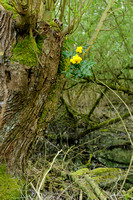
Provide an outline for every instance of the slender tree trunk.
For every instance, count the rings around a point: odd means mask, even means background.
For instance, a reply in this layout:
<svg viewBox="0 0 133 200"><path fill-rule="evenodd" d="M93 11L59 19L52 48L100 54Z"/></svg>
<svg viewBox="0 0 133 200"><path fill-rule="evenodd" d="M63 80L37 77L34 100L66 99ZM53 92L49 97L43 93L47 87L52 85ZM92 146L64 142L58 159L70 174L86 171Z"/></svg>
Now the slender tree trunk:
<svg viewBox="0 0 133 200"><path fill-rule="evenodd" d="M1 110L0 123L1 128L0 135L0 161L6 160L8 164L10 170L16 171L24 170L23 169L26 164L28 156L33 153L34 145L37 139L43 131L45 131L53 115L57 105L61 88L61 82L59 76L57 79L57 73L60 57L62 46L62 39L57 36L58 35L57 31L56 31L49 26L45 27L44 31L46 36L43 42L42 54L38 59L38 64L34 67L30 67L19 63L19 61L12 62L10 58L11 58L12 54L11 52L12 44L15 44L18 38L22 40L23 37L19 37L14 27L14 23L11 16L4 10L0 10L0 53L1 51L0 58L0 106Z"/></svg>

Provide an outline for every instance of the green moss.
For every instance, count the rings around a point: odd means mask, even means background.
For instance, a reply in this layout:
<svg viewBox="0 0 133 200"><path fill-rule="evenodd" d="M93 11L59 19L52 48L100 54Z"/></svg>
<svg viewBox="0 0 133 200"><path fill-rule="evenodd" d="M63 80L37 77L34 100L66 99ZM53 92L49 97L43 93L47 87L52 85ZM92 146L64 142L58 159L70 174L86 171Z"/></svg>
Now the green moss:
<svg viewBox="0 0 133 200"><path fill-rule="evenodd" d="M95 181L102 186L105 186L109 184L113 183L118 180L123 179L124 175L123 177L122 172L120 169L114 168L99 168L91 170L90 170L87 168L82 168L76 171L77 172L70 173L70 175L79 176L84 176L88 175Z"/></svg>
<svg viewBox="0 0 133 200"><path fill-rule="evenodd" d="M47 111L45 107L45 103L43 106L43 110L39 119L38 126L38 130L40 128L39 125L39 124L43 123L47 113Z"/></svg>
<svg viewBox="0 0 133 200"><path fill-rule="evenodd" d="M123 179L122 171L118 168L98 168L93 170L92 170L90 175L92 176L95 181L101 185L105 185L104 186L112 183L118 180Z"/></svg>
<svg viewBox="0 0 133 200"><path fill-rule="evenodd" d="M37 58L36 54L40 55L40 51L34 38L32 42L30 36L27 36L25 39L20 42L17 43L17 44L12 50L13 55L11 59L13 61L19 61L19 63L29 66L36 66L37 64Z"/></svg>
<svg viewBox="0 0 133 200"><path fill-rule="evenodd" d="M62 56L59 63L58 73L62 73L63 71L67 72L68 68L69 70L70 61L69 57Z"/></svg>
<svg viewBox="0 0 133 200"><path fill-rule="evenodd" d="M15 9L14 10L14 6L13 8L9 3L9 0L1 0L0 4L8 11L11 11L13 13L13 17L15 20L18 15ZM15 2L14 1L14 3L15 3Z"/></svg>
<svg viewBox="0 0 133 200"><path fill-rule="evenodd" d="M96 168L98 169L94 169L90 172L94 175L102 175L106 173L113 173L122 171L118 168L119 169L115 168Z"/></svg>
<svg viewBox="0 0 133 200"><path fill-rule="evenodd" d="M123 191L124 197L125 195L125 200L127 200L132 199L133 195L133 187L131 188L127 191Z"/></svg>
<svg viewBox="0 0 133 200"><path fill-rule="evenodd" d="M44 119L46 123L47 122L47 118L46 117L48 113L49 107L47 109L47 105L45 103L43 106L43 110L39 119L39 123L37 124L41 124L44 123ZM54 105L51 105L51 109L53 106ZM39 130L39 125L38 128ZM51 100L52 102L52 99Z"/></svg>
<svg viewBox="0 0 133 200"><path fill-rule="evenodd" d="M1 165L0 168L0 200L7 200L16 199L16 200L21 198L20 183L18 179L10 176L11 175L6 174L6 169L5 165Z"/></svg>
<svg viewBox="0 0 133 200"><path fill-rule="evenodd" d="M46 115L47 116L48 115L48 111L52 108L53 108L54 104L52 104L54 103L50 104L51 105L49 110L49 105L49 103L47 106L47 103L44 103L43 108L43 110L39 119L39 123L37 124L42 124L44 121L44 119L46 123L47 121ZM53 94L48 96L50 97L46 100L49 102L52 101L50 102L54 102L54 100L55 94L53 92ZM39 130L39 125L38 128Z"/></svg>
<svg viewBox="0 0 133 200"><path fill-rule="evenodd" d="M45 38L46 40L47 36L43 35L44 36L38 36L37 39L37 46L40 52L42 51L43 47L43 42Z"/></svg>
<svg viewBox="0 0 133 200"><path fill-rule="evenodd" d="M61 30L58 26L54 21L50 21L49 23L51 27L52 28L56 31L62 32L61 31Z"/></svg>
<svg viewBox="0 0 133 200"><path fill-rule="evenodd" d="M48 115L52 109L53 111L54 109L56 98L56 92L55 94L56 88L58 86L54 85L49 94L47 100L45 104L44 102L43 109L43 110L39 119L38 124L38 130L40 128L39 124L45 123L44 122L44 120L46 124L47 122L47 117L49 121L49 115Z"/></svg>
<svg viewBox="0 0 133 200"><path fill-rule="evenodd" d="M87 168L82 168L78 170L75 172L71 173L71 175L75 175L80 176L87 174L91 173L89 172L91 171Z"/></svg>
<svg viewBox="0 0 133 200"><path fill-rule="evenodd" d="M131 150L127 150L120 148L115 148L110 151L111 150L105 150L105 152L104 156L107 160L112 161L112 164L115 160L115 162L122 163L126 165L128 165L130 162L132 154L132 151Z"/></svg>

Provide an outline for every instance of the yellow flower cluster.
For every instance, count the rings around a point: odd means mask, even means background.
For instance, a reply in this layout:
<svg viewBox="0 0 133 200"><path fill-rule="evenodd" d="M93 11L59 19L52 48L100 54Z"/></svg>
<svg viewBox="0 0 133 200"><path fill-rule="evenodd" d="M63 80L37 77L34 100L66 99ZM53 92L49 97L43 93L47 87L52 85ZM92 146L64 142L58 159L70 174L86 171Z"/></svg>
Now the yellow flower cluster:
<svg viewBox="0 0 133 200"><path fill-rule="evenodd" d="M79 64L81 62L82 58L77 54L74 56L72 57L74 58L70 59L70 62L73 64ZM82 53L83 46L82 48L82 46L78 46L80 47L77 47L76 52L78 53Z"/></svg>
<svg viewBox="0 0 133 200"><path fill-rule="evenodd" d="M80 47L77 47L76 52L78 53L82 53L82 52L83 47L82 46L78 46Z"/></svg>
<svg viewBox="0 0 133 200"><path fill-rule="evenodd" d="M72 59L70 59L70 62L74 64L79 64L81 62L82 58L77 54L75 56L74 55Z"/></svg>

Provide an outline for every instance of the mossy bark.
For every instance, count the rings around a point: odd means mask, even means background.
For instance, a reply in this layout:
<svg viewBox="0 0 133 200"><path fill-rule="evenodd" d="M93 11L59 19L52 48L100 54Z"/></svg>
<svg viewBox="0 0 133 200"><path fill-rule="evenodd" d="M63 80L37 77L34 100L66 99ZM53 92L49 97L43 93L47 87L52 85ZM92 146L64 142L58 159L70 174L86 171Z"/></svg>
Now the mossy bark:
<svg viewBox="0 0 133 200"><path fill-rule="evenodd" d="M27 159L31 153L32 154L34 149L34 145L37 139L46 129L54 113L59 98L62 85L60 77L57 78L57 73L60 57L62 46L62 40L58 36L58 32L53 29L48 26L44 29L43 29L45 33L41 33L42 36L45 35L44 39L43 39L41 56L38 55L33 44L33 49L37 58L37 62L36 66L29 66L24 63L20 63L19 60L11 61L13 56L11 50L12 44L17 44L19 38L22 43L23 37L17 37L16 31L14 28L14 23L10 15L4 10L0 10L0 18L2 22L0 25L0 35L1 33L0 43L3 44L0 48L3 53L4 53L3 60L0 64L0 82L1 80L0 90L1 94L0 95L1 111L5 110L1 116L0 145L0 161L5 160L8 164L10 170L17 171L19 172L23 169L27 162Z"/></svg>

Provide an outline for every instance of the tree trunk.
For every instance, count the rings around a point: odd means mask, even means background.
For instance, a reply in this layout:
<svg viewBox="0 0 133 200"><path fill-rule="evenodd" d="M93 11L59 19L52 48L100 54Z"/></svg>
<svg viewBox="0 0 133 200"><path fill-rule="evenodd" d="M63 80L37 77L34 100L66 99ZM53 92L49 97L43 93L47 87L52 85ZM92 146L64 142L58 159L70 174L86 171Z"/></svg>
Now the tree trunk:
<svg viewBox="0 0 133 200"><path fill-rule="evenodd" d="M12 53L11 49L13 44L18 43L18 39L22 41L25 37L24 33L21 37L16 31L14 27L14 22L11 16L3 8L0 11L0 79L0 105L1 110L0 123L1 128L0 135L0 161L4 160L8 163L9 169L15 171L19 170L23 170L27 162L27 158L33 153L34 145L37 139L46 129L54 113L58 101L61 88L61 84L60 77L57 78L57 73L60 57L62 46L62 40L58 35L58 31L53 29L48 25L44 28L42 28L41 36L45 36L43 40L43 45L41 55L39 58L36 54L36 50L33 48L38 61L35 67L28 66L17 61L12 61Z"/></svg>

